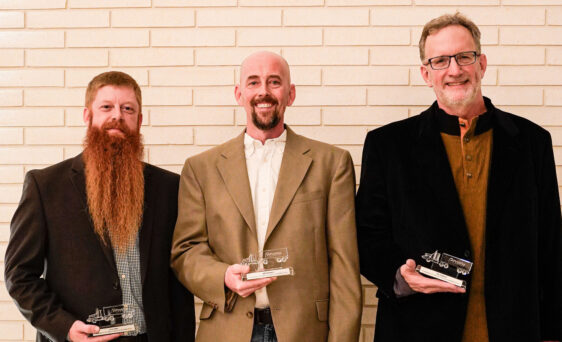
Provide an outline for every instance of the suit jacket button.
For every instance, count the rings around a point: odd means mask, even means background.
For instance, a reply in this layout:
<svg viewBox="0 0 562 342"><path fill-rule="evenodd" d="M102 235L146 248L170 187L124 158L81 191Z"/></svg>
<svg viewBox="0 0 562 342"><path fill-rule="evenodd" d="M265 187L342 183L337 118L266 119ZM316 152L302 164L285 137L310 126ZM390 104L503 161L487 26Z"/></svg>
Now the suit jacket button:
<svg viewBox="0 0 562 342"><path fill-rule="evenodd" d="M469 256L470 258L470 254L471 254L469 250L465 250L464 255L464 256L468 258Z"/></svg>
<svg viewBox="0 0 562 342"><path fill-rule="evenodd" d="M120 286L118 281L114 281L113 285L113 289L115 290L119 290Z"/></svg>
<svg viewBox="0 0 562 342"><path fill-rule="evenodd" d="M246 316L249 318L253 318L253 312L250 311L246 313Z"/></svg>

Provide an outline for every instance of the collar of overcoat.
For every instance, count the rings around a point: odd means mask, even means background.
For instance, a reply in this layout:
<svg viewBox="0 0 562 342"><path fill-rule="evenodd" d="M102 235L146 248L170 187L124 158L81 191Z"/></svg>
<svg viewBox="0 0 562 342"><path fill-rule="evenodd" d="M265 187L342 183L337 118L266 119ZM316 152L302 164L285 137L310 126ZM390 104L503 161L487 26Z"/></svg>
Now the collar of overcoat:
<svg viewBox="0 0 562 342"><path fill-rule="evenodd" d="M425 179L427 180L433 193L432 198L438 202L431 204L440 208L442 213L448 217L446 221L451 226L435 227L435 229L442 230L438 233L468 242L468 236L463 213L446 152L435 116L438 102L434 102L430 108L420 114L420 123L415 146L412 149L412 160L416 160ZM518 138L519 130L509 115L495 107L488 98L484 97L486 108L492 115L493 138L492 143L492 153L487 193L486 232L487 242L492 241L498 221L505 209L503 205L514 177L520 167L518 157L521 148Z"/></svg>

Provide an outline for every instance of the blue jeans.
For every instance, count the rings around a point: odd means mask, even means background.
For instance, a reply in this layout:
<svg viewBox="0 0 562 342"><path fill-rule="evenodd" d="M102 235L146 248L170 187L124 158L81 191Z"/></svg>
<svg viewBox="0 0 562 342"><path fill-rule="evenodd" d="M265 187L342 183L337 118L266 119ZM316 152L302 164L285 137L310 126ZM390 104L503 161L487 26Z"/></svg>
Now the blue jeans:
<svg viewBox="0 0 562 342"><path fill-rule="evenodd" d="M277 342L277 339L274 327L272 324L254 324L253 329L252 335L251 342Z"/></svg>

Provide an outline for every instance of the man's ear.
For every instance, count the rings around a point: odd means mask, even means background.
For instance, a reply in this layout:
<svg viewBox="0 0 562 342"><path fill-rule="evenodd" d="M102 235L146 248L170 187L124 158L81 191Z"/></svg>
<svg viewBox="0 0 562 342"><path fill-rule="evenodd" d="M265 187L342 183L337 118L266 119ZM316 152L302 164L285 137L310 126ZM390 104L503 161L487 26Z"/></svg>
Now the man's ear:
<svg viewBox="0 0 562 342"><path fill-rule="evenodd" d="M421 65L420 68L421 75L425 82L427 86L432 87L433 87L429 75L429 69L428 71L429 65Z"/></svg>
<svg viewBox="0 0 562 342"><path fill-rule="evenodd" d="M482 73L481 78L483 78L486 70L487 68L487 58L485 54L481 54L479 58L478 64L479 62L481 70Z"/></svg>
<svg viewBox="0 0 562 342"><path fill-rule="evenodd" d="M235 87L234 92L235 98L237 102L240 106L243 106L243 103L241 101L241 89L240 84L237 84Z"/></svg>
<svg viewBox="0 0 562 342"><path fill-rule="evenodd" d="M290 90L289 99L287 105L290 106L292 105L296 97L296 89L294 84L291 84L290 86Z"/></svg>
<svg viewBox="0 0 562 342"><path fill-rule="evenodd" d="M91 112L86 106L83 111L83 120L86 125L88 125L91 119L92 112L91 114Z"/></svg>
<svg viewBox="0 0 562 342"><path fill-rule="evenodd" d="M139 113L138 116L138 128L140 131L141 124L142 126L143 117L142 113Z"/></svg>

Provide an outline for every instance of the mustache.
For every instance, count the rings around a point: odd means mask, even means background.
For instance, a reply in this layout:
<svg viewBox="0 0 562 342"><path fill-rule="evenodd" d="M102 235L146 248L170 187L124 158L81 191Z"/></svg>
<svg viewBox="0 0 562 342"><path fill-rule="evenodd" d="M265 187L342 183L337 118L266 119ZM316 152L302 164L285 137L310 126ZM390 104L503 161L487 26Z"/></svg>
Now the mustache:
<svg viewBox="0 0 562 342"><path fill-rule="evenodd" d="M118 129L120 130L128 136L132 134L133 133L125 124L122 120L115 120L113 121L109 121L105 123L101 126L102 131L107 131L111 129Z"/></svg>
<svg viewBox="0 0 562 342"><path fill-rule="evenodd" d="M258 102L266 102L270 103L274 105L278 104L278 100L272 96L268 94L266 94L266 95L258 97L253 98L250 102L252 106L256 106Z"/></svg>

